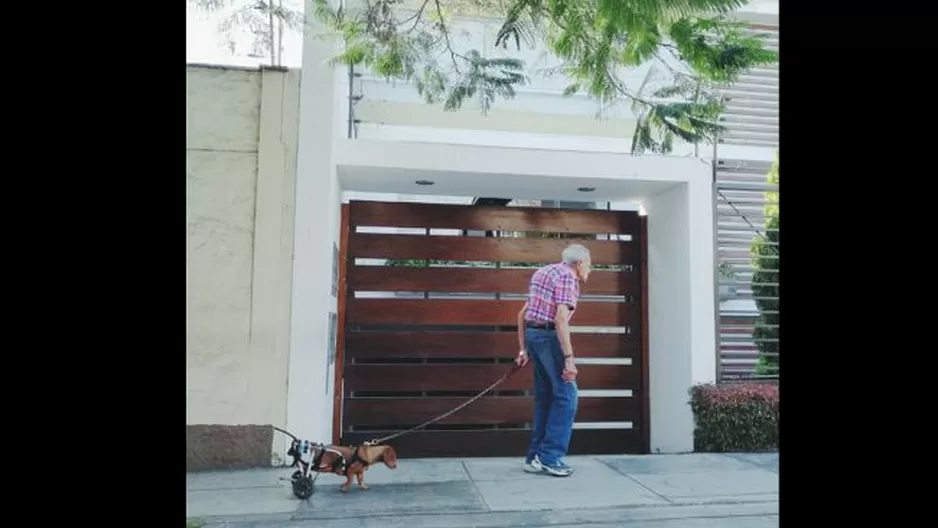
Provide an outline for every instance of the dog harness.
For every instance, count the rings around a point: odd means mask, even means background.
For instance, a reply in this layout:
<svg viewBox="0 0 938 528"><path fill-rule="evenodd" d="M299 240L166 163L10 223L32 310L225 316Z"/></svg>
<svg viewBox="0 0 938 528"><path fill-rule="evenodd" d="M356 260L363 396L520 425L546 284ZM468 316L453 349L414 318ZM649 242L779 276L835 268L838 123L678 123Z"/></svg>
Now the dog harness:
<svg viewBox="0 0 938 528"><path fill-rule="evenodd" d="M356 462L360 462L365 468L369 465L367 461L360 457L358 453L361 446L352 447L351 456L346 462L344 470L344 474L346 477L350 467Z"/></svg>
<svg viewBox="0 0 938 528"><path fill-rule="evenodd" d="M310 455L316 453L310 462L310 467L315 471L319 472L325 470L347 476L351 466L358 461L365 467L371 465L359 455L359 450L361 446L350 446L351 455L347 458L339 451L328 447L320 443L315 443L305 440L295 441L288 454L300 459L305 458L305 455ZM322 462L324 457L327 452L336 456L330 467L323 467Z"/></svg>
<svg viewBox="0 0 938 528"><path fill-rule="evenodd" d="M341 472L342 474L347 476L348 466L349 464L340 451L331 449L321 444L320 443L318 452L311 464L315 471L320 471L323 469L322 464L322 459L327 452L334 454L336 457L328 469L331 472L336 473Z"/></svg>

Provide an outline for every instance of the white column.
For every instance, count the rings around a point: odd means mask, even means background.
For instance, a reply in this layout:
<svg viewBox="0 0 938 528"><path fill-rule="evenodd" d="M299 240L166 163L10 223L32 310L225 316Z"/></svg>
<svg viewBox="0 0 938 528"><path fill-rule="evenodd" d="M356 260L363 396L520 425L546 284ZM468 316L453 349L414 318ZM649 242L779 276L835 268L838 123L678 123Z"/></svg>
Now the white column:
<svg viewBox="0 0 938 528"><path fill-rule="evenodd" d="M690 179L688 186L689 248L691 258L690 267L690 285L692 364L692 383L697 384L714 382L716 377L716 320L714 252L715 242L713 211L713 194L712 177L699 177Z"/></svg>
<svg viewBox="0 0 938 528"><path fill-rule="evenodd" d="M282 427L286 424L286 388L289 354L293 229L293 214L297 125L298 71L291 72L278 68L263 68L261 75L262 84L258 133L257 174L254 214L254 239L253 280L251 288L250 364L244 366L251 375L247 384L242 386L243 395L264 412L253 423L270 423Z"/></svg>
<svg viewBox="0 0 938 528"><path fill-rule="evenodd" d="M652 453L677 453L693 451L693 416L689 403L689 390L694 384L714 381L716 360L714 332L713 245L712 193L706 164L702 164L687 181L651 197L642 204L648 218L649 322L649 356L650 436Z"/></svg>
<svg viewBox="0 0 938 528"><path fill-rule="evenodd" d="M330 375L327 355L328 313L337 306L330 290L332 275L332 250L338 226L340 192L332 157L336 123L336 72L328 64L336 49L331 42L322 38L322 28L312 20L304 35L301 79L300 86L294 241L291 331L287 397L287 428L299 437L327 443L331 438L332 399L329 384ZM312 13L311 2L307 1L306 12Z"/></svg>
<svg viewBox="0 0 938 528"><path fill-rule="evenodd" d="M688 185L680 184L647 200L643 205L647 215L648 230L649 354L650 445L651 453L676 453L693 451L693 419L688 403L688 390L692 383L692 353L690 287L691 258L689 248Z"/></svg>

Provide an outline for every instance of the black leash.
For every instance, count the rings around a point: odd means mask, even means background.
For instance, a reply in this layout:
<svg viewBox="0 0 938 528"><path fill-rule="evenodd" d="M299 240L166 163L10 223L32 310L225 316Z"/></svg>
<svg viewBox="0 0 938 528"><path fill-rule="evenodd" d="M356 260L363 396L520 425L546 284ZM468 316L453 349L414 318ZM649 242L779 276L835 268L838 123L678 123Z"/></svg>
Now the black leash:
<svg viewBox="0 0 938 528"><path fill-rule="evenodd" d="M512 363L510 370L481 392L462 404L447 412L412 428L383 437L364 442L364 446L379 444L387 441L421 429L447 417L464 408L480 398L511 377L521 367L516 363Z"/></svg>
<svg viewBox="0 0 938 528"><path fill-rule="evenodd" d="M273 429L282 433L285 434L290 437L295 441L300 441L300 439L291 433L285 430L275 426L271 425L272 429Z"/></svg>

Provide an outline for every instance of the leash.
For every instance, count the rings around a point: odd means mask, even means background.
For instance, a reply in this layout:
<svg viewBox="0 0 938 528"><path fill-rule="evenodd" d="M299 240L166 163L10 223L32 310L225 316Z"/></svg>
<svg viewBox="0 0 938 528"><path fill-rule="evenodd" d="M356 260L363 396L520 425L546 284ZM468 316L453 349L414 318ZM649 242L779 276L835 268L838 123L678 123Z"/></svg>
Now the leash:
<svg viewBox="0 0 938 528"><path fill-rule="evenodd" d="M496 381L479 393L460 405L445 413L431 419L415 427L383 437L374 439L363 443L366 446L378 444L414 432L445 418L464 408L480 398L511 377L521 367L516 363L512 363L511 368Z"/></svg>
<svg viewBox="0 0 938 528"><path fill-rule="evenodd" d="M300 439L291 433L287 431L276 426L271 425L272 429L273 429L282 433L290 437L295 441L300 441Z"/></svg>

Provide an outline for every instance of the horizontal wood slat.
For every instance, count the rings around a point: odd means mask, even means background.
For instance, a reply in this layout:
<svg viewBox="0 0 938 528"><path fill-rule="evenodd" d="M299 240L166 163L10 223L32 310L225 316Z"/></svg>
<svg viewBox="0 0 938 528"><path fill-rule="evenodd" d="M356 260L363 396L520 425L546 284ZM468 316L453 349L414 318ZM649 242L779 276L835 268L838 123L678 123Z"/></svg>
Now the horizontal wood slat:
<svg viewBox="0 0 938 528"><path fill-rule="evenodd" d="M638 212L630 211L564 210L537 208L471 205L370 202L351 201L349 205L350 211L350 225L355 226L455 229L489 231L514 231L624 234L630 234L638 228Z"/></svg>
<svg viewBox="0 0 938 528"><path fill-rule="evenodd" d="M345 424L352 426L384 426L398 424L416 425L447 412L465 402L466 398L446 398L378 398L347 399L344 406ZM514 424L532 422L534 415L534 397L484 397L436 423L443 424ZM579 398L576 422L637 421L640 411L640 399L635 397L621 398Z"/></svg>
<svg viewBox="0 0 938 528"><path fill-rule="evenodd" d="M356 325L402 324L445 325L516 325L518 313L523 305L524 301L490 300L410 299L384 299L348 298L347 324ZM622 302L579 302L571 324L587 326L624 326L638 323L639 306Z"/></svg>
<svg viewBox="0 0 938 528"><path fill-rule="evenodd" d="M451 365L429 364L401 365L372 365L350 364L345 366L345 395L355 391L480 391L492 384L509 369L508 365ZM578 365L577 385L580 390L607 389L640 389L641 370L630 365ZM498 390L528 390L533 388L533 368L529 366L517 372L498 386Z"/></svg>
<svg viewBox="0 0 938 528"><path fill-rule="evenodd" d="M500 431L419 431L396 438L389 442L395 449L401 459L425 457L520 457L525 455L531 438L530 431L518 430L504 430ZM570 455L623 454L642 454L642 441L640 431L636 426L631 429L605 430L573 430L569 450ZM383 435L379 433L345 433L341 442L346 445L357 445Z"/></svg>
<svg viewBox="0 0 938 528"><path fill-rule="evenodd" d="M351 359L422 358L458 358L513 357L518 351L517 333L513 332L348 332L345 339L345 357ZM640 352L640 343L635 334L595 334L575 333L571 338L577 357L590 358L632 357L636 363Z"/></svg>
<svg viewBox="0 0 938 528"><path fill-rule="evenodd" d="M535 269L437 268L390 267L385 266L350 266L348 273L348 283L351 291L415 291L481 293L528 293L529 283ZM591 273L587 282L582 285L581 295L621 295L625 293L639 294L639 273L633 272L597 271Z"/></svg>
<svg viewBox="0 0 938 528"><path fill-rule="evenodd" d="M349 258L367 258L400 260L421 259L465 261L532 263L560 262L562 250L572 241L560 239L480 237L466 236L436 236L356 233L349 233ZM590 250L592 265L622 264L637 264L638 250L633 242L594 240L576 240Z"/></svg>

